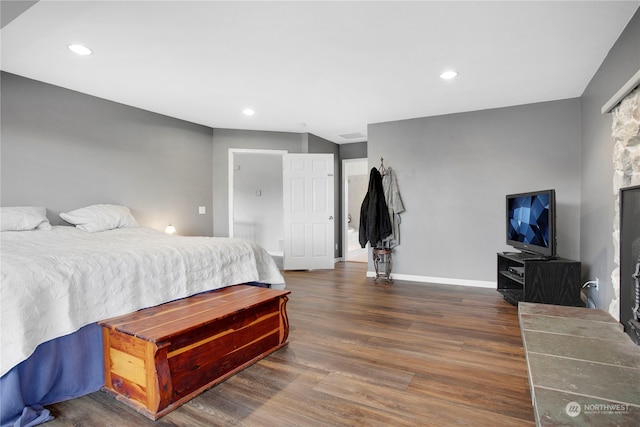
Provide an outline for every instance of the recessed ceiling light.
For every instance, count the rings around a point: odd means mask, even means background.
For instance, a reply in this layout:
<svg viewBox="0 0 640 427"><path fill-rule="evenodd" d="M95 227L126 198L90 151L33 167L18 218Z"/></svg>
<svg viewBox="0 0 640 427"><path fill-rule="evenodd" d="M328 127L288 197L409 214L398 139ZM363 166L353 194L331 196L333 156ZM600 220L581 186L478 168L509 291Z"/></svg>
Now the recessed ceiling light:
<svg viewBox="0 0 640 427"><path fill-rule="evenodd" d="M243 114L247 116L252 116L256 113L255 112L254 110L250 108L247 108L243 110Z"/></svg>
<svg viewBox="0 0 640 427"><path fill-rule="evenodd" d="M68 46L68 49L77 54L78 55L85 56L93 54L92 50L82 45L78 44L72 44Z"/></svg>
<svg viewBox="0 0 640 427"><path fill-rule="evenodd" d="M449 80L454 78L459 74L455 71L449 70L450 71L446 71L441 74L440 73L440 78L447 80Z"/></svg>

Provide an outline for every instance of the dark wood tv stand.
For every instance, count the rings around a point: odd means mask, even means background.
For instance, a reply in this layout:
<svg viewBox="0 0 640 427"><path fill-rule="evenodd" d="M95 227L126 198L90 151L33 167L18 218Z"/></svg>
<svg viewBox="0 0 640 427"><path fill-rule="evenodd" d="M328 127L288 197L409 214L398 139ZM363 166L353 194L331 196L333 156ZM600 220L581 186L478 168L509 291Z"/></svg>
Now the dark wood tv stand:
<svg viewBox="0 0 640 427"><path fill-rule="evenodd" d="M504 299L515 305L520 301L538 303L572 306L583 306L580 296L581 282L580 284L581 270L580 262L562 258L550 258L517 252L499 252L497 256L497 291L503 295Z"/></svg>

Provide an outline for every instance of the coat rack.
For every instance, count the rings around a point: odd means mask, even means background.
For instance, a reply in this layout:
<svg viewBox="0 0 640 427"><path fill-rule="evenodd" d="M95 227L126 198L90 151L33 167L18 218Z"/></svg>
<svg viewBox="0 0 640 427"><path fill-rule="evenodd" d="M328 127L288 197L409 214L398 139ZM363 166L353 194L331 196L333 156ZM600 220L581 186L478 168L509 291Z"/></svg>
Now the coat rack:
<svg viewBox="0 0 640 427"><path fill-rule="evenodd" d="M373 259L375 272L376 276L374 282L377 283L379 279L385 280L390 283L394 283L391 277L392 263L392 249L388 248L373 248Z"/></svg>
<svg viewBox="0 0 640 427"><path fill-rule="evenodd" d="M374 282L377 283L380 279L393 283L391 276L392 264L392 248L384 247L384 243L382 243L382 247L377 247L373 248L373 260L376 277ZM381 176L388 174L388 170L384 167L384 160L381 156L380 161L380 166L378 171Z"/></svg>
<svg viewBox="0 0 640 427"><path fill-rule="evenodd" d="M380 161L381 159L379 170L378 170L381 175L383 176L387 174L388 172L386 168L384 166L384 159L381 157Z"/></svg>
<svg viewBox="0 0 640 427"><path fill-rule="evenodd" d="M394 171L389 167L385 167L383 157L381 157L379 168L372 167L370 172L369 187L361 208L359 242L363 248L370 244L375 271L375 283L382 278L393 284L391 277L393 248L399 244L399 228L400 220L398 215L405 210L401 199Z"/></svg>

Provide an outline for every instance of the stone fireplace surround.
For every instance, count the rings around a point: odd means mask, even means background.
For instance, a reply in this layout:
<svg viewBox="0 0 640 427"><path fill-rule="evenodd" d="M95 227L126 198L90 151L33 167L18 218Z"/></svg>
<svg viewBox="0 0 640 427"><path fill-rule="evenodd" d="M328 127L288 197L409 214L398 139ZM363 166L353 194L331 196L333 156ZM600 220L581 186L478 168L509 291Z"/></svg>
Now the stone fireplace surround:
<svg viewBox="0 0 640 427"><path fill-rule="evenodd" d="M620 202L619 197L621 188L640 185L640 87L637 87L623 99L618 106L613 109L612 136L614 140L613 155L613 191L615 199L615 211L613 223L613 239L615 267L611 275L611 280L614 290L614 296L608 310L613 317L620 320Z"/></svg>

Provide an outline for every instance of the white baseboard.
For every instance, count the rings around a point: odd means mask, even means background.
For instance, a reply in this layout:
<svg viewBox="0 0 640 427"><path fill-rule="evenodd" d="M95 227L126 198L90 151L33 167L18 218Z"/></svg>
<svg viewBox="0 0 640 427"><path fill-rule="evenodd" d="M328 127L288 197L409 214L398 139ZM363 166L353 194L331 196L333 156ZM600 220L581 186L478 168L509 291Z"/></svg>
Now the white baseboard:
<svg viewBox="0 0 640 427"><path fill-rule="evenodd" d="M490 281L483 281L463 279L457 279L437 277L402 274L398 274L392 273L390 277L394 280L402 280L423 283L454 285L475 287L497 289L497 283ZM367 271L366 276L369 277L375 277L376 275L374 271Z"/></svg>

